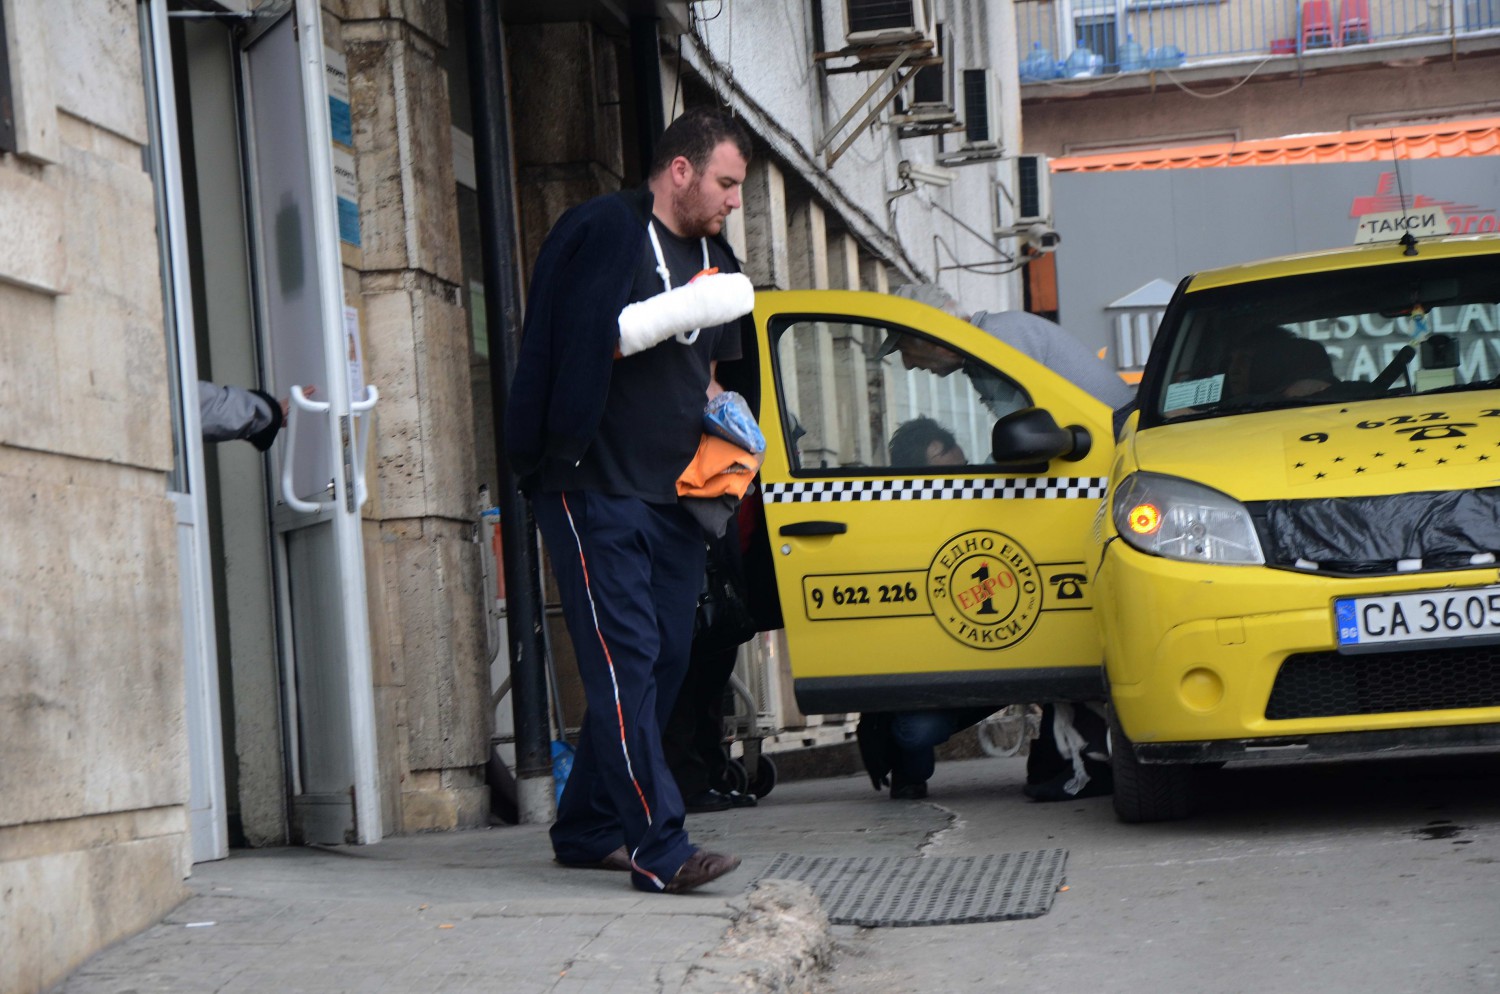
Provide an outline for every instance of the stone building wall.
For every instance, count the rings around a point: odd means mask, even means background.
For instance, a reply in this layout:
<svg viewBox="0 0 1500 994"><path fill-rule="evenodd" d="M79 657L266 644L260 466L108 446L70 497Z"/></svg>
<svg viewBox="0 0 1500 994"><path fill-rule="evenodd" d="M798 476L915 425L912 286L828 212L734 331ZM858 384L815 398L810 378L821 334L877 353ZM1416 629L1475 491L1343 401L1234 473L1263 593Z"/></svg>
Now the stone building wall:
<svg viewBox="0 0 1500 994"><path fill-rule="evenodd" d="M95 950L153 923L181 899L188 865L188 781L174 511L166 492L172 457L167 365L152 183L142 164L148 133L136 4L130 0L60 0L45 4L7 0L5 7L18 121L18 154L0 156L0 519L9 525L0 565L0 841L0 991L29 992L49 987Z"/></svg>
<svg viewBox="0 0 1500 994"><path fill-rule="evenodd" d="M442 49L456 40L443 3L346 0L324 6L343 17L330 31L347 56L360 187L362 252L346 262L345 290L362 312L366 367L381 391L371 464L375 483L365 514L365 545L384 823L388 834L483 825L489 807L483 772L489 749L488 676L478 550L474 540L478 505L470 372L470 336L465 312L447 75L440 63Z"/></svg>

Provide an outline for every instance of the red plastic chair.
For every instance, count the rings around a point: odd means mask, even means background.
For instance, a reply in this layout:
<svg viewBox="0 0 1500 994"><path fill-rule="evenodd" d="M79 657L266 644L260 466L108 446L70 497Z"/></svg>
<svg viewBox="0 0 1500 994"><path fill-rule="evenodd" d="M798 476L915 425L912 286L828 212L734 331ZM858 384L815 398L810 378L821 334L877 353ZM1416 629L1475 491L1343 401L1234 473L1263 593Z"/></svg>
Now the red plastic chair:
<svg viewBox="0 0 1500 994"><path fill-rule="evenodd" d="M1360 44L1371 41L1369 6L1369 0L1342 0L1339 41L1340 45Z"/></svg>
<svg viewBox="0 0 1500 994"><path fill-rule="evenodd" d="M1334 46L1334 36L1330 0L1305 0L1302 5L1301 28L1300 32L1301 46L1304 51L1308 49L1330 47Z"/></svg>

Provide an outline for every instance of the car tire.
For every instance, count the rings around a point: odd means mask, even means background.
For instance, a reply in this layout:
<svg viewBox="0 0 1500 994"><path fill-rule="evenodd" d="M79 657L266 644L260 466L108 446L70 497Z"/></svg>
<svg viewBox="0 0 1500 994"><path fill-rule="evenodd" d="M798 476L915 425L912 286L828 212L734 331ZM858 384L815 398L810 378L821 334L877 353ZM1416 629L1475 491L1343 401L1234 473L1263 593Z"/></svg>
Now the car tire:
<svg viewBox="0 0 1500 994"><path fill-rule="evenodd" d="M1113 805L1118 818L1125 823L1144 823L1185 819L1193 812L1195 769L1189 764L1143 764L1136 757L1133 746L1123 733L1112 706L1109 714L1111 741L1111 766L1114 782Z"/></svg>

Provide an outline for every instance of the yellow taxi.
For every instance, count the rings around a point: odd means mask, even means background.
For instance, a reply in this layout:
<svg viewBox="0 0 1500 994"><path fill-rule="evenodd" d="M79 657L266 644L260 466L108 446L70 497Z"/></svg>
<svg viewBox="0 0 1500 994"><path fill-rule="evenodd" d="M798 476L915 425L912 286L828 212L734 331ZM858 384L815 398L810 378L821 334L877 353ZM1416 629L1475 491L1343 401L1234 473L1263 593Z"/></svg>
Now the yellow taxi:
<svg viewBox="0 0 1500 994"><path fill-rule="evenodd" d="M1127 822L1183 817L1192 809L1196 767L1251 756L1384 754L1392 750L1500 744L1500 282L1500 239L1474 236L1331 251L1200 273L1181 282L1117 442L1110 409L1059 375L976 327L919 303L881 294L829 291L758 294L759 419L768 441L761 493L798 706L810 714L1077 700L1110 700L1116 813Z"/></svg>
<svg viewBox="0 0 1500 994"><path fill-rule="evenodd" d="M1181 283L1164 319L1140 385L1136 407L1115 450L1095 584L1113 726L1116 811L1128 822L1182 817L1192 809L1196 765L1245 758L1375 754L1500 743L1500 312L1500 238L1421 239L1309 254L1195 274Z"/></svg>

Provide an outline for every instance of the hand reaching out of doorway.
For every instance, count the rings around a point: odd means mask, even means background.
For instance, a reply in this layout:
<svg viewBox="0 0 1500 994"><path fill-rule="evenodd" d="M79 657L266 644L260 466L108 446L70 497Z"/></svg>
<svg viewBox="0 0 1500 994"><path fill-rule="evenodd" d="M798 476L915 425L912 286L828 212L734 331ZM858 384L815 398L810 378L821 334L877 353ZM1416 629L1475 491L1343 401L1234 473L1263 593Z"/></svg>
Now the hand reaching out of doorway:
<svg viewBox="0 0 1500 994"><path fill-rule="evenodd" d="M278 400L263 391L219 384L201 380L198 384L201 431L204 441L215 442L243 439L250 442L260 451L268 450L289 416L290 398ZM309 385L303 389L304 395L310 397L316 392L316 386Z"/></svg>

